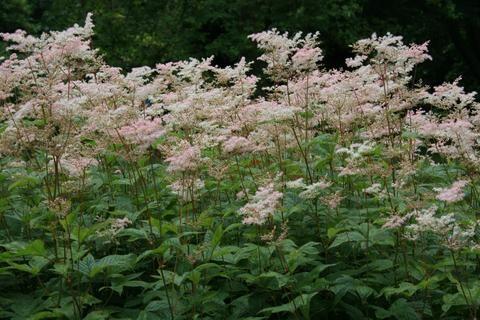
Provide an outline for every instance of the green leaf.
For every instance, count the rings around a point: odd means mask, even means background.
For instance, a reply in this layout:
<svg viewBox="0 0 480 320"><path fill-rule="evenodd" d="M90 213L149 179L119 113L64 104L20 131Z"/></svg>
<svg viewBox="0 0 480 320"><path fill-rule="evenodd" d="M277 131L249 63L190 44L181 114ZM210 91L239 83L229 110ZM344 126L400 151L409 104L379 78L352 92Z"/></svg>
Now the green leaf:
<svg viewBox="0 0 480 320"><path fill-rule="evenodd" d="M381 293L384 294L387 299L391 297L392 295L401 294L407 297L411 297L418 289L419 291L419 287L411 283L407 282L401 282L398 287L387 287L383 289L382 289Z"/></svg>
<svg viewBox="0 0 480 320"><path fill-rule="evenodd" d="M293 250L287 255L288 272L293 273L299 266L313 265L317 264L316 258L318 257L319 251L316 247L319 244L315 242L309 242L299 248Z"/></svg>
<svg viewBox="0 0 480 320"><path fill-rule="evenodd" d="M84 316L83 320L101 320L110 319L111 311L105 310L98 310L90 312L85 318Z"/></svg>
<svg viewBox="0 0 480 320"><path fill-rule="evenodd" d="M213 253L215 249L220 243L221 240L223 236L223 228L221 224L219 225L218 225L213 235L209 244L209 259L211 259L213 255Z"/></svg>
<svg viewBox="0 0 480 320"><path fill-rule="evenodd" d="M147 288L151 287L151 285L145 281L135 280L134 279L138 278L143 273L134 273L136 274L126 275L127 276L123 275L120 274L111 276L111 285L109 288L121 295L123 293L123 289L126 287L134 287Z"/></svg>
<svg viewBox="0 0 480 320"><path fill-rule="evenodd" d="M79 262L79 271L87 275L92 278L101 272L107 269L111 269L111 272L116 271L118 272L129 268L133 268L136 262L136 257L134 254L122 255L112 255L104 257L96 261L93 256L89 254L83 260Z"/></svg>
<svg viewBox="0 0 480 320"><path fill-rule="evenodd" d="M278 313L293 313L297 310L300 309L305 319L310 319L309 314L310 304L311 300L314 296L318 294L317 292L313 293L307 294L302 294L298 296L290 302L279 306L271 307L262 309L259 313L275 314Z"/></svg>
<svg viewBox="0 0 480 320"><path fill-rule="evenodd" d="M330 248L334 248L348 242L362 242L366 240L364 236L362 234L357 231L348 231L350 232L346 232L338 234L333 242L329 247Z"/></svg>
<svg viewBox="0 0 480 320"><path fill-rule="evenodd" d="M40 256L47 257L47 251L44 244L42 240L35 240L29 243L21 242L13 242L5 244L0 244L3 247L17 256Z"/></svg>
<svg viewBox="0 0 480 320"><path fill-rule="evenodd" d="M133 183L130 179L124 178L120 178L122 179L117 179L112 182L112 185L127 185L129 186L133 184Z"/></svg>
<svg viewBox="0 0 480 320"><path fill-rule="evenodd" d="M8 191L11 191L18 188L25 188L30 187L28 188L34 187L40 183L40 181L37 177L29 176L23 176L21 177L17 177L13 183L8 186Z"/></svg>
<svg viewBox="0 0 480 320"><path fill-rule="evenodd" d="M375 314L378 319L383 319L392 318L392 317L398 320L414 320L421 319L409 303L404 299L400 298L391 305L388 310L378 307L374 307L376 310Z"/></svg>
<svg viewBox="0 0 480 320"><path fill-rule="evenodd" d="M145 307L145 311L154 312L162 309L166 309L168 308L168 304L167 301L163 301L156 300L149 302L149 304Z"/></svg>
<svg viewBox="0 0 480 320"><path fill-rule="evenodd" d="M449 311L452 306L463 306L467 305L467 303L463 295L459 293L454 293L456 294L447 294L443 295L442 299L443 301L442 309L445 313Z"/></svg>
<svg viewBox="0 0 480 320"><path fill-rule="evenodd" d="M12 262L8 262L11 267L12 268L21 271L29 273L33 275L38 275L44 267L51 261L43 257L38 256L34 256L29 262L28 264L19 264Z"/></svg>
<svg viewBox="0 0 480 320"><path fill-rule="evenodd" d="M383 271L391 269L394 265L392 260L388 259L377 259L379 260L374 260L374 261L366 265L365 268L368 271Z"/></svg>
<svg viewBox="0 0 480 320"><path fill-rule="evenodd" d="M332 228L328 228L327 233L328 238L331 239L336 236L337 233L343 230L339 229L336 229L338 228L330 227Z"/></svg>
<svg viewBox="0 0 480 320"><path fill-rule="evenodd" d="M330 289L335 295L335 303L337 303L348 293L355 294L359 296L363 299L365 299L371 295L375 293L375 290L369 287L362 281L354 278L348 275L342 275L336 279Z"/></svg>

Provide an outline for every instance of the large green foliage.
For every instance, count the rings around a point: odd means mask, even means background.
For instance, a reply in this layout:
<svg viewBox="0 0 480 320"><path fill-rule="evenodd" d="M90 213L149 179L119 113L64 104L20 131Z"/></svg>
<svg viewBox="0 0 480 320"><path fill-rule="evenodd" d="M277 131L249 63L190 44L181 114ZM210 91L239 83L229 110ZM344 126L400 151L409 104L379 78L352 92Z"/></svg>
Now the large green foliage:
<svg viewBox="0 0 480 320"><path fill-rule="evenodd" d="M146 159L141 160L128 179L123 176L129 165L121 157L106 154L98 167L89 171L90 181L78 194L71 194L71 211L66 216L58 215L46 206L41 186L42 176L34 171L11 167L0 174L0 190L3 196L0 206L1 237L0 268L0 319L171 319L203 319L315 319L327 317L351 319L464 319L480 302L479 282L475 275L478 265L474 259L456 259L435 242L418 244L418 254L393 232L381 228L382 215L392 205L403 208L409 205L401 195L394 197L391 203L366 198L358 191L369 182L365 179L340 178L349 192L344 205L336 211L321 207L319 211L308 201L299 201L297 194L286 194L284 218L291 221L288 238L269 242L260 240L261 227L257 230L238 223L234 213L241 205L239 201L208 201L218 194L230 194L236 185L207 183L207 200L196 204L199 212L189 224L180 225L177 214L181 205L164 182L165 168ZM418 188L426 187L429 181L444 181L446 171L456 170L453 166L439 166L435 168L425 165L417 171L424 181ZM325 134L316 138L314 154L329 154L336 135ZM108 231L116 217L128 217L134 224L113 234ZM316 172L329 171L329 164L320 162L316 164ZM381 150L377 150L372 159L381 162ZM152 229L144 218L147 209Z"/></svg>

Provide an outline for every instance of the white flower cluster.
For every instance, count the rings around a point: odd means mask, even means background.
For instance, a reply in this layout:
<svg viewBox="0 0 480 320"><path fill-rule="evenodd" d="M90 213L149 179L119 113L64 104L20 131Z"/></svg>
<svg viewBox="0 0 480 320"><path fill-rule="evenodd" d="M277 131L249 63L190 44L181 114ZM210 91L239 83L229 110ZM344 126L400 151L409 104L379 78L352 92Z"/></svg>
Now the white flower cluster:
<svg viewBox="0 0 480 320"><path fill-rule="evenodd" d="M318 198L321 193L321 191L331 186L331 182L320 181L304 187L305 190L300 193L299 197L303 199L313 199Z"/></svg>
<svg viewBox="0 0 480 320"><path fill-rule="evenodd" d="M303 181L303 178L299 178L299 179L291 181L286 182L286 187L292 189L299 189L304 190L299 193L299 197L306 200L316 199L321 195L322 191L331 186L331 182L321 180L315 183L308 185ZM341 201L341 197L339 195L335 195L330 198L325 200L330 207L336 207L335 202Z"/></svg>
<svg viewBox="0 0 480 320"><path fill-rule="evenodd" d="M412 213L412 215L415 219L415 223L409 225L407 228L410 234L411 239L415 240L419 238L423 233L427 232L431 232L436 234L446 236L450 230L451 231L453 227L455 222L455 218L453 213L448 214L437 217L436 215L438 207L434 205L429 208L420 210L420 211L417 210Z"/></svg>
<svg viewBox="0 0 480 320"><path fill-rule="evenodd" d="M274 184L272 183L267 184L267 185L260 187L250 201L244 206L240 208L239 213L244 216L243 221L244 224L252 224L261 225L265 223L269 218L273 216L277 208L279 207L281 198L284 197L282 193L274 190Z"/></svg>
<svg viewBox="0 0 480 320"><path fill-rule="evenodd" d="M454 182L450 188L433 188L435 189L433 190L438 192L436 199L450 203L456 202L462 200L464 197L464 193L463 189L468 183L468 181L464 180L459 180L455 182Z"/></svg>
<svg viewBox="0 0 480 320"><path fill-rule="evenodd" d="M365 141L361 143L355 143L351 144L348 148L343 147L336 150L337 155L338 154L345 154L348 158L355 159L360 158L370 153L374 150L376 144L372 141Z"/></svg>

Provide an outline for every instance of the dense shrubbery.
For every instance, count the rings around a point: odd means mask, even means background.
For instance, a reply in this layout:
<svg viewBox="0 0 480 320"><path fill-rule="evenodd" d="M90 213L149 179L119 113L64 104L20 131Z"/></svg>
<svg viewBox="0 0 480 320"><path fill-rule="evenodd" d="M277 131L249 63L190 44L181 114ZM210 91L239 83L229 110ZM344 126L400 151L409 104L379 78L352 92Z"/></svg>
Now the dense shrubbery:
<svg viewBox="0 0 480 320"><path fill-rule="evenodd" d="M404 45L400 37L388 35L358 41L353 47L356 55L347 61L345 70L322 70L322 52L317 46L317 34L287 36L273 30L249 36L264 53L259 59L265 63L264 80L249 74L249 63L243 59L233 67L221 68L211 65L211 59L181 61L134 69L127 74L105 64L89 43L94 28L89 16L85 25L35 38L20 32L2 35L14 53L0 65L1 136L0 213L0 317L11 319L315 319L324 317L362 319L475 319L480 299L477 215L478 205L479 115L474 93L465 93L457 81L429 89L415 80L415 66L429 58L426 45Z"/></svg>

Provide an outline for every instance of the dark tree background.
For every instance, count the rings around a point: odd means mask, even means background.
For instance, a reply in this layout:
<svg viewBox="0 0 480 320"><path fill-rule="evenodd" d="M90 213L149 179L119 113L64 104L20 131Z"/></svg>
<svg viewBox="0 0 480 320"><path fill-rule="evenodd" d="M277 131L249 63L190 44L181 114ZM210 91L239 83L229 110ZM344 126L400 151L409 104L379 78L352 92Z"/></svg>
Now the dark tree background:
<svg viewBox="0 0 480 320"><path fill-rule="evenodd" d="M251 61L258 54L246 35L274 27L280 30L292 32L300 31L309 32L320 31L327 67L341 67L345 58L352 54L348 46L358 39L370 36L374 32L381 35L387 32L403 35L406 43L430 41L430 50L434 60L423 65L419 71L420 76L428 83L437 84L463 75L463 85L470 90L476 90L480 84L480 0L254 0L0 0L0 31L9 32L21 28L35 34L51 30L63 29L75 23L82 23L87 12L93 12L96 26L95 46L101 49L108 63L128 69L136 66L153 65L157 62L215 55L215 62L220 65L235 63L242 55Z"/></svg>

